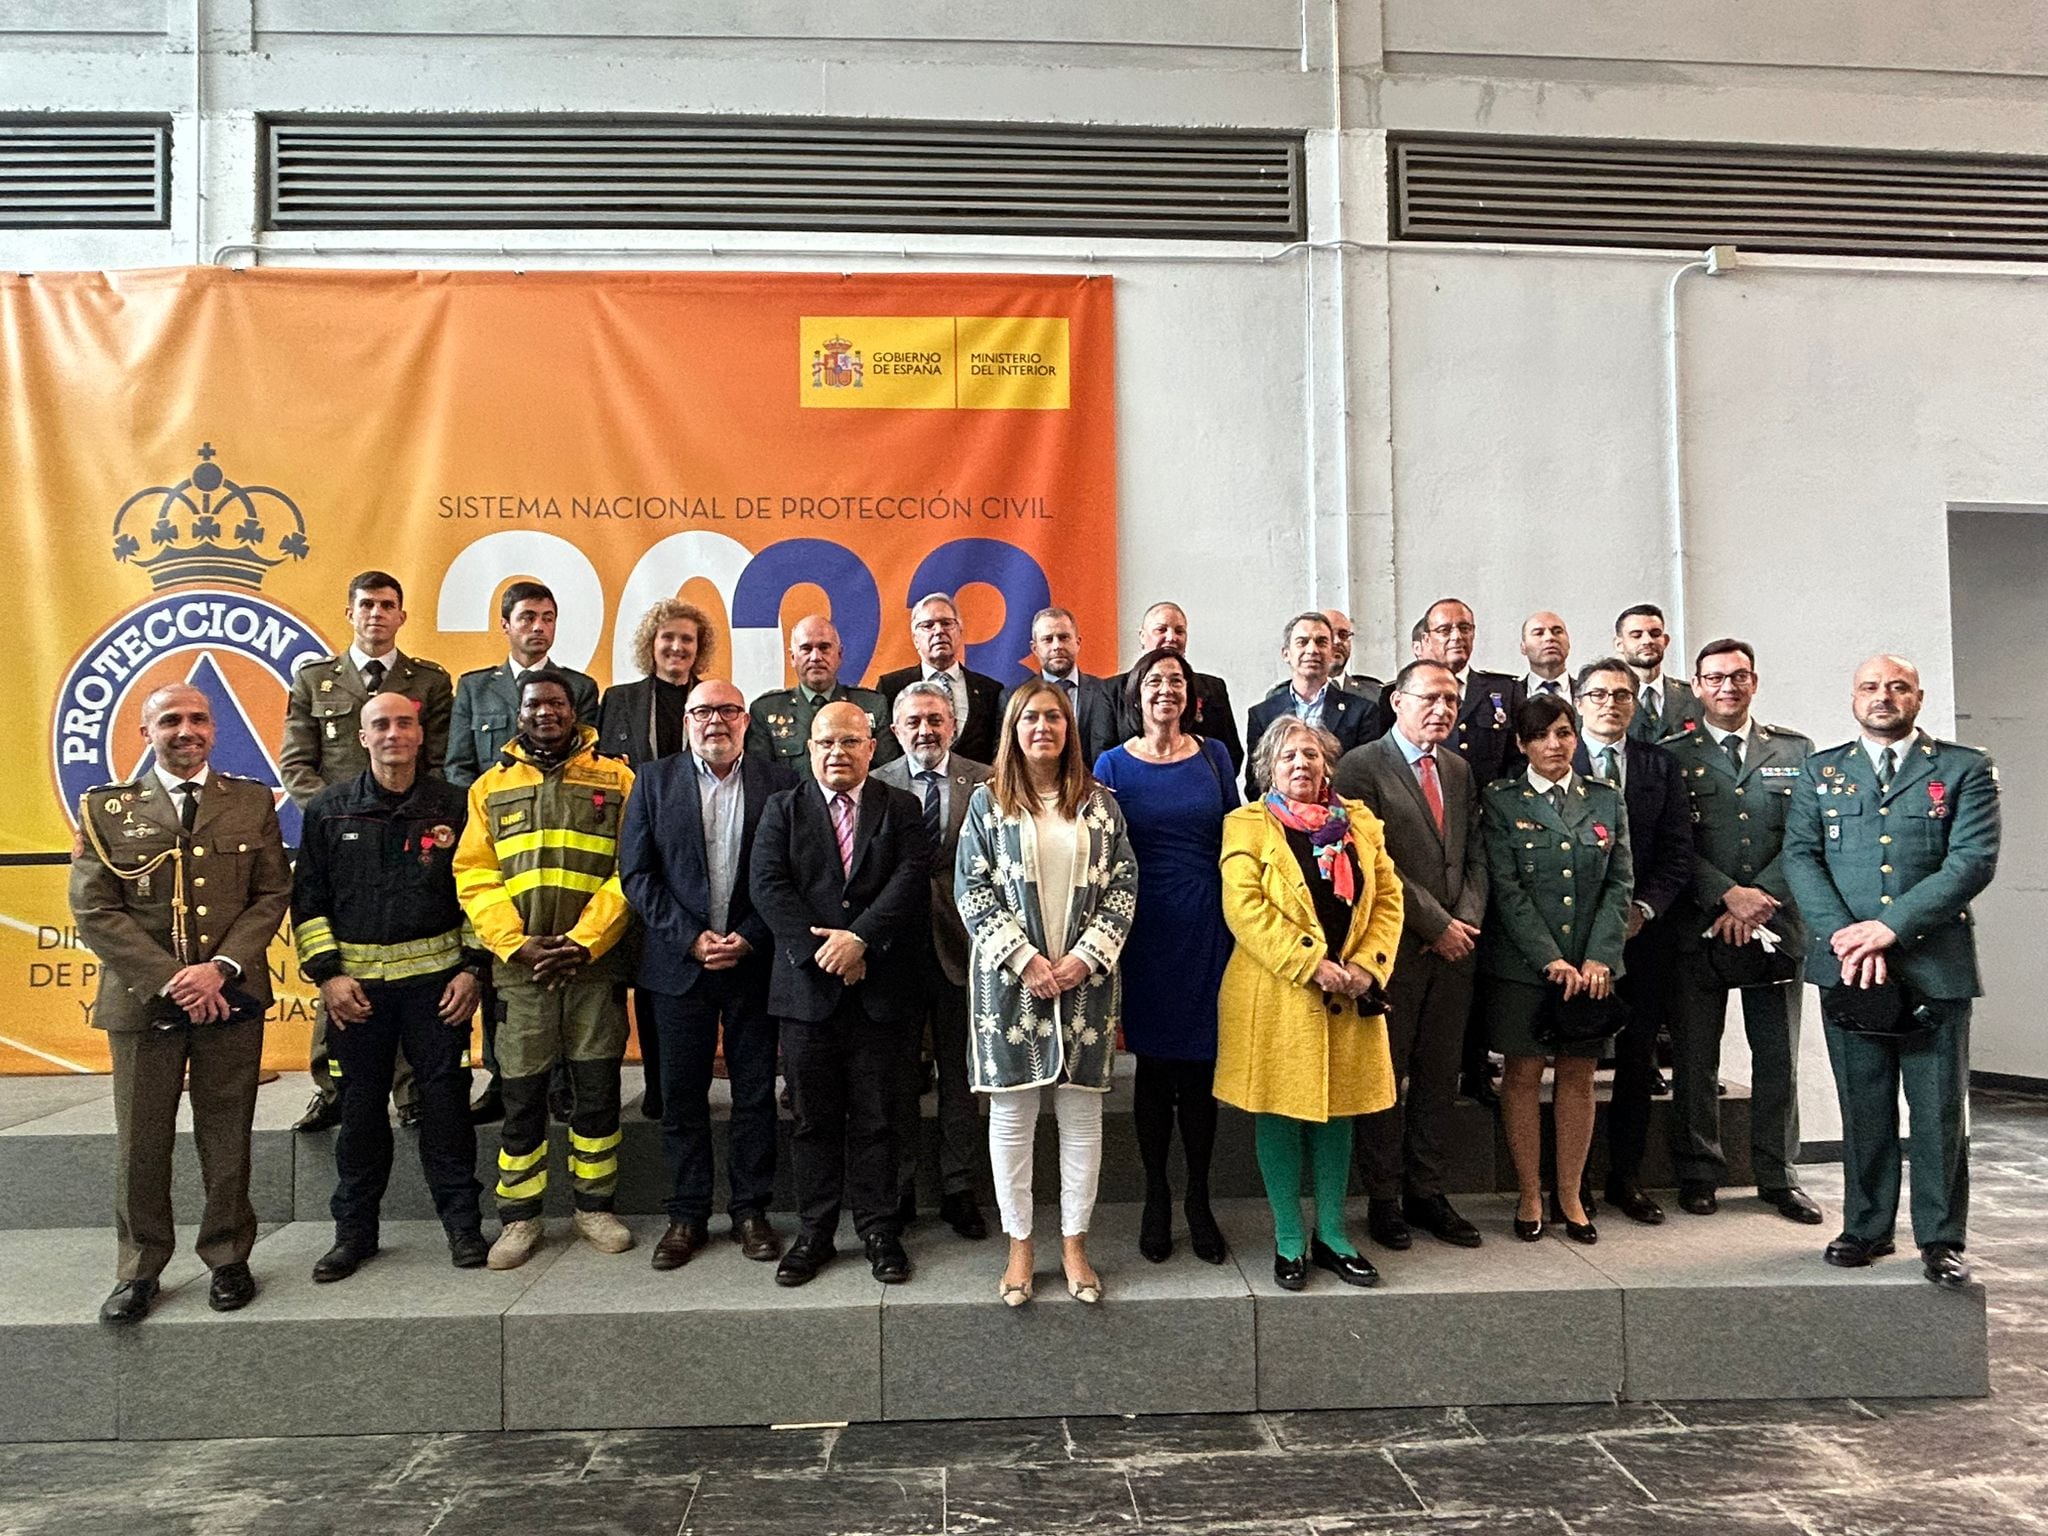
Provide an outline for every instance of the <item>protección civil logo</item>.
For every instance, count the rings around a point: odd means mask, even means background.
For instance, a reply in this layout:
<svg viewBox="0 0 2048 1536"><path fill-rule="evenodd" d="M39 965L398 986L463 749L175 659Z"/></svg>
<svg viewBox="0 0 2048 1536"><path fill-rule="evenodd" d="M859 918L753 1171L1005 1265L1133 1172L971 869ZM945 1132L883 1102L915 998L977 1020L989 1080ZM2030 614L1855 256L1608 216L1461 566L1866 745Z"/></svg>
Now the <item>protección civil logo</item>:
<svg viewBox="0 0 2048 1536"><path fill-rule="evenodd" d="M288 494L269 486L242 484L227 477L208 442L184 480L146 487L125 500L113 517L111 554L116 562L147 572L154 596L117 617L81 649L66 672L53 712L52 760L58 794L73 825L80 794L97 784L130 779L146 768L149 748L140 731L141 702L157 687L188 682L208 697L216 720L215 769L270 785L278 801L285 842L296 846L299 811L284 795L275 756L294 670L328 649L308 621L259 593L270 570L305 558L309 550L304 516Z"/></svg>

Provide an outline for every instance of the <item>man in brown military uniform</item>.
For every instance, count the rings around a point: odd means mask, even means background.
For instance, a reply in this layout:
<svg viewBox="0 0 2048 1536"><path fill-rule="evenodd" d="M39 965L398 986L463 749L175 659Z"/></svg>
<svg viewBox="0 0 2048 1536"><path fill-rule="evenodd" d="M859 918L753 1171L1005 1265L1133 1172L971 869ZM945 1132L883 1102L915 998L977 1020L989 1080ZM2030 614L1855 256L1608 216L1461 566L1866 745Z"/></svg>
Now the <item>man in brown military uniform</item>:
<svg viewBox="0 0 2048 1536"><path fill-rule="evenodd" d="M377 693L396 693L418 701L425 738L418 771L438 777L446 754L454 694L450 675L439 663L400 654L394 640L406 621L402 586L395 575L368 569L349 583L347 616L355 639L346 651L305 664L295 676L288 704L280 766L284 787L302 809L327 786L350 783L370 765L359 735L362 706ZM326 1050L327 1018L325 1004L317 1005L309 1055L314 1095L294 1130L311 1131L334 1126L340 1120L339 1087ZM418 1113L409 1069L401 1053L393 1088L402 1124L416 1125Z"/></svg>
<svg viewBox="0 0 2048 1536"><path fill-rule="evenodd" d="M91 1023L109 1034L117 1125L117 1284L100 1312L107 1323L132 1323L146 1316L176 1242L170 1188L178 1102L187 1079L206 1194L196 1251L213 1271L208 1300L216 1311L239 1309L256 1293L247 1261L256 1237L256 1218L248 1196L251 1133L265 1014L272 1000L266 952L290 902L291 878L270 790L208 769L215 728L206 696L187 685L158 689L144 702L142 729L154 752L153 765L132 782L96 787L83 796L68 898L80 936L103 966Z"/></svg>

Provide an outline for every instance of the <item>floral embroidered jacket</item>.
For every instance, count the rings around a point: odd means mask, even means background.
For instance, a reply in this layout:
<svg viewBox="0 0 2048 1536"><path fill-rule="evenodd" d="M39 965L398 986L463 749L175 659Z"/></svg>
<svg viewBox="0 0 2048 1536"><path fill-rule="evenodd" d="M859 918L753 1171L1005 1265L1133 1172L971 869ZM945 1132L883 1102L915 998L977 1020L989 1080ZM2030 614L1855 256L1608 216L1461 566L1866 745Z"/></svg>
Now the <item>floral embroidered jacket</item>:
<svg viewBox="0 0 2048 1536"><path fill-rule="evenodd" d="M974 792L958 842L954 877L958 909L972 941L968 982L972 1084L977 1091L1005 1091L1065 1082L1095 1091L1108 1091L1121 1008L1118 960L1135 912L1138 870L1121 811L1109 791L1092 785L1076 823L1075 887L1069 899L1064 951L1085 960L1091 973L1084 983L1048 1002L1033 998L1019 977L1030 956L1052 952L1043 929L1039 898L1039 859L1035 823L1028 817L1005 816L986 784Z"/></svg>

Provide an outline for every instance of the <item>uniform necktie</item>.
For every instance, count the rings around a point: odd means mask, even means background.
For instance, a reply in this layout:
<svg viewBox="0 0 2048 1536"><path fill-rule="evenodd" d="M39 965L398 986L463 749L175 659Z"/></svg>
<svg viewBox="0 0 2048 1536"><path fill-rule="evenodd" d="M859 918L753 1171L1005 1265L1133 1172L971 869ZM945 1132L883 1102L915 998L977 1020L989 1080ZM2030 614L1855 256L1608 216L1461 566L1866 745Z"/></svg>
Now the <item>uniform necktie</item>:
<svg viewBox="0 0 2048 1536"><path fill-rule="evenodd" d="M1722 744L1737 776L1742 772L1742 737L1738 734L1731 734L1723 738Z"/></svg>
<svg viewBox="0 0 2048 1536"><path fill-rule="evenodd" d="M1560 684L1555 680L1546 680L1539 685L1539 693L1555 697L1559 694Z"/></svg>
<svg viewBox="0 0 2048 1536"><path fill-rule="evenodd" d="M1610 745L1601 748L1598 754L1599 775L1619 787L1621 781L1618 765L1618 755L1615 748Z"/></svg>
<svg viewBox="0 0 2048 1536"><path fill-rule="evenodd" d="M1895 749L1887 747L1882 754L1877 770L1879 788L1881 792L1888 791L1897 768L1897 757Z"/></svg>
<svg viewBox="0 0 2048 1536"><path fill-rule="evenodd" d="M1555 810L1562 816L1565 806L1565 791L1562 784L1554 784L1546 793L1549 800Z"/></svg>
<svg viewBox="0 0 2048 1536"><path fill-rule="evenodd" d="M941 804L938 773L934 770L926 770L916 775L923 785L922 796L923 823L929 841L934 850L940 847L942 839Z"/></svg>
<svg viewBox="0 0 2048 1536"><path fill-rule="evenodd" d="M366 663L362 670L362 674L366 687L370 694L374 695L380 691L382 682L386 674L386 665L379 659L372 659Z"/></svg>
<svg viewBox="0 0 2048 1536"><path fill-rule="evenodd" d="M843 792L835 795L831 806L834 829L845 874L850 878L853 856L856 808L853 799Z"/></svg>
<svg viewBox="0 0 2048 1536"><path fill-rule="evenodd" d="M1425 753L1417 759L1417 769L1423 796L1430 810L1436 829L1440 835L1445 831L1445 812L1437 765L1433 753Z"/></svg>
<svg viewBox="0 0 2048 1536"><path fill-rule="evenodd" d="M1645 688L1642 700L1643 711L1652 726L1662 722L1661 691L1653 684Z"/></svg>
<svg viewBox="0 0 2048 1536"><path fill-rule="evenodd" d="M197 780L180 781L176 788L184 798L180 813L180 821L183 832L189 833L193 831L196 821L196 812L201 785Z"/></svg>

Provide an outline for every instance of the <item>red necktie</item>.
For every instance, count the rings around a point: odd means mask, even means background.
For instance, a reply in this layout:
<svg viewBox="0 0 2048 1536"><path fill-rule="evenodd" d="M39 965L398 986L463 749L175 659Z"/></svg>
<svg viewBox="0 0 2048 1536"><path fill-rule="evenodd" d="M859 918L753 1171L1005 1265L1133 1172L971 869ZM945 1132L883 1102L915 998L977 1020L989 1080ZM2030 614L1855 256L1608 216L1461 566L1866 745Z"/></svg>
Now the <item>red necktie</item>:
<svg viewBox="0 0 2048 1536"><path fill-rule="evenodd" d="M1437 830L1441 836L1445 829L1444 803L1433 753L1425 753L1417 759L1417 767L1423 796L1430 809Z"/></svg>

